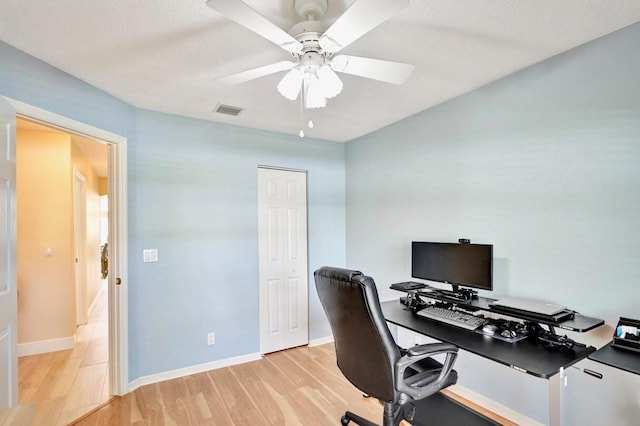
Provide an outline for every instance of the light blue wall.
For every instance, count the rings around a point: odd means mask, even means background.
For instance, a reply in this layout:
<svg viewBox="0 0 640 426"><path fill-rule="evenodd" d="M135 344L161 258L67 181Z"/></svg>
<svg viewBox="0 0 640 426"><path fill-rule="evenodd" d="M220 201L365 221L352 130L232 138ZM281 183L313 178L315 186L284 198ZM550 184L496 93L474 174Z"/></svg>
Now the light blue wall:
<svg viewBox="0 0 640 426"><path fill-rule="evenodd" d="M410 278L410 240L455 241L467 237L476 243L494 243L494 296L510 295L550 300L603 319L612 327L620 316L640 318L638 283L640 273L640 51L640 23L539 64L347 144L347 265L374 276L384 299L398 298L398 293L388 289L389 284Z"/></svg>
<svg viewBox="0 0 640 426"><path fill-rule="evenodd" d="M135 212L130 226L137 231L130 239L130 281L135 284L130 287L131 368L140 376L259 351L257 201L257 165L263 165L308 170L310 339L321 338L331 334L316 295L311 273L324 264L344 264L345 255L344 168L344 145L246 129L141 110L138 114L138 142L131 150L131 174L128 181L133 191L129 207ZM159 263L142 263L142 251L146 248L158 248ZM216 345L206 347L206 334L212 331L216 332Z"/></svg>
<svg viewBox="0 0 640 426"><path fill-rule="evenodd" d="M308 170L308 183L310 339L331 335L313 286L312 272L324 264L343 265L345 261L345 145L212 123L137 109L49 65L0 42L0 94L100 128L128 138L128 192L129 256L129 317L130 379L259 351L257 273L257 164ZM143 248L159 249L159 263L142 263ZM206 333L216 332L216 345L206 346Z"/></svg>

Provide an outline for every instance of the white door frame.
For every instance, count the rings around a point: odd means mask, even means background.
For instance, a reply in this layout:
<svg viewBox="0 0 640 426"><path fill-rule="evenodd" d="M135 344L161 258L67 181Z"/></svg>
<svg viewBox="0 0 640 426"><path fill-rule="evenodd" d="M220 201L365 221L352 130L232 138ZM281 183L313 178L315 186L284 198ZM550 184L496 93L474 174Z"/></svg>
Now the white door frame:
<svg viewBox="0 0 640 426"><path fill-rule="evenodd" d="M127 260L127 144L127 138L51 112L7 97L3 97L14 107L18 116L69 132L108 143L109 153L109 169L108 188L110 205L109 212L109 264L110 272L108 276L109 292L109 387L111 395L123 395L129 392L128 323Z"/></svg>
<svg viewBox="0 0 640 426"><path fill-rule="evenodd" d="M5 408L15 406L18 402L17 322L17 301L18 297L16 269L16 233L17 229L16 220L16 184L15 140L16 126L15 109L4 100L0 99L0 152L0 177L2 189L2 198L0 207L2 219L0 225L0 232L3 236L0 251L2 255L0 262L3 267L0 273L0 411Z"/></svg>
<svg viewBox="0 0 640 426"><path fill-rule="evenodd" d="M87 323L87 288L86 245L87 238L86 227L86 178L81 172L74 167L73 170L73 204L74 260L74 276L76 316L76 326Z"/></svg>

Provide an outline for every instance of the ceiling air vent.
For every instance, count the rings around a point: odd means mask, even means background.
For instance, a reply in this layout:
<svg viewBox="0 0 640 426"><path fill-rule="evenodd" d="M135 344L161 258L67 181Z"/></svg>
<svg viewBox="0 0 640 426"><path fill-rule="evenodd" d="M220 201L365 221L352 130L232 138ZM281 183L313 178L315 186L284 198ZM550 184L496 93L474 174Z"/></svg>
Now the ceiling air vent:
<svg viewBox="0 0 640 426"><path fill-rule="evenodd" d="M242 108L221 104L220 104L216 107L215 111L218 113L236 116L243 110Z"/></svg>

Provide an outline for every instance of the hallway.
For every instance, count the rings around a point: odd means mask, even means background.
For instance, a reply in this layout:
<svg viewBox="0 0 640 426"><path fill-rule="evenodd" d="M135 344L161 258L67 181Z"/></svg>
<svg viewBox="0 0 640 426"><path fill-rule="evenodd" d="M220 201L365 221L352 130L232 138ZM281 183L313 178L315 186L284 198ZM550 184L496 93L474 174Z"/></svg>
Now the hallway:
<svg viewBox="0 0 640 426"><path fill-rule="evenodd" d="M65 425L109 400L108 359L108 327L107 290L104 284L89 312L87 324L78 327L76 345L74 349L19 358L19 401L22 408L21 420L16 419L16 424L43 425Z"/></svg>

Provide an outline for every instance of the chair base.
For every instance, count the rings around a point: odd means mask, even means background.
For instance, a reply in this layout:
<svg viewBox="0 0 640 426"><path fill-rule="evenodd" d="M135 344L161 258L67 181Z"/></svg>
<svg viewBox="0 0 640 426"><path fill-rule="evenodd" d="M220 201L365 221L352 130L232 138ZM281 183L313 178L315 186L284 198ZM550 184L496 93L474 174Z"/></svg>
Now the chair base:
<svg viewBox="0 0 640 426"><path fill-rule="evenodd" d="M370 421L354 413L347 411L341 419L341 424L344 426L348 425L351 421L361 426L377 426L376 423Z"/></svg>
<svg viewBox="0 0 640 426"><path fill-rule="evenodd" d="M400 405L385 402L384 405L383 426L398 426L403 419L412 420L415 408L412 404ZM361 426L378 426L377 424L352 412L347 411L341 419L341 424L345 426L352 422L353 422Z"/></svg>

